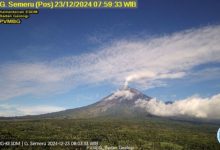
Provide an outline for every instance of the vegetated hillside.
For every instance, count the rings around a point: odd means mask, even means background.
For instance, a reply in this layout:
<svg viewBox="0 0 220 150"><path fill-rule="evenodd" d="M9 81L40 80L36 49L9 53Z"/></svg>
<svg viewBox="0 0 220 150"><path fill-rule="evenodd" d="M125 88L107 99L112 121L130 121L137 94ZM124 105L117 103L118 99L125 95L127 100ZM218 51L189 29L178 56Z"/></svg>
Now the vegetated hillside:
<svg viewBox="0 0 220 150"><path fill-rule="evenodd" d="M0 137L1 141L8 140L12 140L16 141L20 140L35 141L97 141L102 146L127 146L134 147L134 149L153 150L151 149L160 150L168 149L181 150L189 150L194 149L199 150L203 149L218 150L220 149L220 145L217 141L216 136L216 132L219 126L217 125L205 124L199 124L175 121L164 119L153 118L144 120L142 119L116 119L105 117L104 118L88 119L59 119L19 121L0 121ZM69 147L54 147L51 149L75 149L71 146ZM46 149L46 147L41 147L39 146L34 149ZM10 149L16 149L15 147Z"/></svg>

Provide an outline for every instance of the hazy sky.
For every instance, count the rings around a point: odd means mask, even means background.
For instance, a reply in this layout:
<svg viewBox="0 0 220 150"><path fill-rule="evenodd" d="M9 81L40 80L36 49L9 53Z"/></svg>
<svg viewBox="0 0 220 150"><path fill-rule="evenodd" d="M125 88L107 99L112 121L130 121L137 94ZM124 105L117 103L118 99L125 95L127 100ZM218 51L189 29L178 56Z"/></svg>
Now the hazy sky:
<svg viewBox="0 0 220 150"><path fill-rule="evenodd" d="M35 114L42 113L87 105L95 102L119 88L127 84L132 87L136 88L148 95L164 101L177 100L186 98L195 95L202 97L210 97L220 93L220 2L217 0L192 0L180 1L170 0L166 1L160 0L139 0L139 9L111 9L113 10L101 9L97 10L93 9L81 9L75 10L71 9L45 10L40 10L40 15L32 15L30 19L23 21L21 25L0 25L0 115L12 115Z"/></svg>

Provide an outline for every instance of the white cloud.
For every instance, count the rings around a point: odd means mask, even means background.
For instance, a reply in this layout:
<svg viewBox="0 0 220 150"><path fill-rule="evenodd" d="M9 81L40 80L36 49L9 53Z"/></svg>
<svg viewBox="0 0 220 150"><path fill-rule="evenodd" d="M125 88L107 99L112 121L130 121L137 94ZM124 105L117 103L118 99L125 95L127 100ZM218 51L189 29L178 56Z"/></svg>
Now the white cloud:
<svg viewBox="0 0 220 150"><path fill-rule="evenodd" d="M147 71L143 72L139 72L133 73L127 77L126 77L124 85L124 87L127 87L130 81L131 82L136 81L136 83L142 84L141 83L138 82L143 82L142 85L145 86L149 87L148 88L153 85L153 87L154 87L156 82L155 81L155 80L164 79L173 79L180 78L184 77L186 73L184 72L167 73L158 73ZM147 85L143 83L146 81L147 80L148 80ZM160 83L159 86L162 86L162 83ZM152 83L153 81L153 84Z"/></svg>
<svg viewBox="0 0 220 150"><path fill-rule="evenodd" d="M138 107L144 108L146 111L154 115L159 116L181 116L198 118L215 119L220 119L220 94L213 96L209 98L202 98L198 96L195 96L191 97L181 100L176 101L171 104L165 104L164 102L153 99L149 101L141 100L141 99L136 101L135 105Z"/></svg>
<svg viewBox="0 0 220 150"><path fill-rule="evenodd" d="M13 105L3 104L1 105L0 106L0 116L9 117L18 116L31 115L35 115L48 113L60 111L65 110L65 108L54 106L44 106L46 105L38 106L23 106Z"/></svg>
<svg viewBox="0 0 220 150"><path fill-rule="evenodd" d="M143 39L123 40L115 42L105 45L101 45L101 48L92 53L82 54L83 55L65 57L48 62L37 62L31 63L27 62L23 63L5 64L0 65L0 100L9 99L20 95L31 94L37 95L42 94L56 94L59 92L64 92L83 84L95 84L107 81L119 85L123 85L126 79L149 88L157 86L162 86L166 85L165 79L172 79L186 77L193 67L203 64L213 62L220 62L220 25L211 26L174 33L174 34L161 37Z"/></svg>

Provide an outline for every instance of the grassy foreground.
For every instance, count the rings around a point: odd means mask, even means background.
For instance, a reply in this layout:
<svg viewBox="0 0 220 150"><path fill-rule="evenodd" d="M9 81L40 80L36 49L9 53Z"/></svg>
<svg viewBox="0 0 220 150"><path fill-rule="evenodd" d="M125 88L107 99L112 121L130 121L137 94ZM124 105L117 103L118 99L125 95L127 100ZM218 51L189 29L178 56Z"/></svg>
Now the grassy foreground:
<svg viewBox="0 0 220 150"><path fill-rule="evenodd" d="M141 120L111 119L107 118L105 119L59 119L15 121L0 121L0 141L32 141L73 141L77 142L82 141L97 141L102 147L108 149L104 146L112 146L112 150L116 146L127 146L132 147L135 149L141 149L145 150L150 149L161 150L159 149L176 150L220 150L220 145L216 139L216 132L220 126L217 125L181 122L155 119ZM71 146L60 146L56 147L40 146L31 147L25 147L25 149L78 149ZM24 147L18 146L0 146L0 149L24 149ZM82 147L81 149L87 149Z"/></svg>

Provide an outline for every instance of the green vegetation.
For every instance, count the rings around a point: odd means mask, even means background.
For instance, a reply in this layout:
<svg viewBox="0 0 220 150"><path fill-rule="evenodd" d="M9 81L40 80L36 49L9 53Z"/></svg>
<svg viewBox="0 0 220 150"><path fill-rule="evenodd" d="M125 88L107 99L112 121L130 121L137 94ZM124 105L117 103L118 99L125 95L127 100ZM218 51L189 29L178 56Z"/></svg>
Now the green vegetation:
<svg viewBox="0 0 220 150"><path fill-rule="evenodd" d="M174 150L216 150L220 149L220 145L216 139L216 132L219 127L219 125L208 124L190 123L185 122L155 119L137 120L114 119L108 118L101 118L97 119L59 119L15 121L0 121L0 141L7 140L23 140L46 141L60 140L77 141L98 141L100 145L117 146L119 145L135 147L135 149L141 149L145 150L150 149L161 150L159 149ZM68 149L68 147L57 147L56 149ZM23 149L20 147L13 147L13 149ZM54 149L50 147L44 147L44 149ZM39 146L33 149L41 149ZM5 149L10 149L9 147L5 147ZM30 146L29 149L32 149Z"/></svg>

